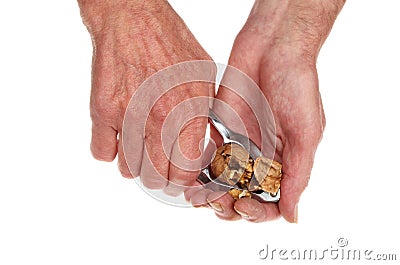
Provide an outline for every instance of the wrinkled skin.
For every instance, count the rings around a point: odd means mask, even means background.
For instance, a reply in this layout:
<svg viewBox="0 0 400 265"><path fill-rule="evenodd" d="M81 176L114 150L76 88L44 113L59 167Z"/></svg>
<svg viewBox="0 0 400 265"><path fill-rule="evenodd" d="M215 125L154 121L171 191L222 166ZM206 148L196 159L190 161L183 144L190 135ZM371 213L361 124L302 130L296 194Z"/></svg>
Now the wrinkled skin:
<svg viewBox="0 0 400 265"><path fill-rule="evenodd" d="M149 188L163 189L168 194L175 196L184 191L181 187L171 184L191 185L198 176L198 172L184 170L170 164L162 149L161 140L161 127L167 115L179 102L198 96L214 97L213 85L195 84L183 85L169 91L157 101L149 115L146 125L146 134L143 139L144 145L136 151L137 157L131 167L127 167L120 139L125 110L132 95L142 82L151 75L168 66L181 62L196 60L211 60L210 56L202 48L181 19L167 2L162 0L148 1L139 1L135 0L119 1L81 0L79 3L83 20L91 35L94 49L92 67L92 86L90 107L92 122L92 134L91 149L93 156L97 159L105 161L112 161L118 153L118 164L121 174L125 177L130 178L140 175L144 185ZM207 123L207 119L203 117L192 120L180 131L179 144L181 149L188 158L194 159L200 155L199 144L204 136ZM208 104L200 107L193 106L193 115L208 113Z"/></svg>

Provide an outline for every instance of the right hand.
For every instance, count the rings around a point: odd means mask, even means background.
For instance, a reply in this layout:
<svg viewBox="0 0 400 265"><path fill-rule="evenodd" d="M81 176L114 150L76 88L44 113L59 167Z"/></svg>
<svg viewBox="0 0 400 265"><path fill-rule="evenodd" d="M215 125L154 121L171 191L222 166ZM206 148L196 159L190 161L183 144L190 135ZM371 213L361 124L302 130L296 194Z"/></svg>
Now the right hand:
<svg viewBox="0 0 400 265"><path fill-rule="evenodd" d="M211 60L211 58L200 45L181 19L167 2L163 0L146 1L136 0L80 0L81 16L91 35L93 43L92 86L90 107L92 122L92 133L91 150L94 157L99 160L112 161L118 153L118 165L122 175L129 178L141 175L141 182L147 187L153 189L163 189L167 194L175 196L181 193L185 186L190 186L197 178L198 172L188 171L171 164L163 151L161 140L161 128L166 117L177 104L187 99L200 96L214 97L213 85L201 83L193 83L179 86L163 95L156 103L151 111L147 120L146 135L136 135L139 144L135 148L134 158L129 161L130 169L127 165L121 142L122 124L126 108L134 92L149 76L166 67L181 62L196 60ZM194 119L183 128L176 143L188 158L194 159L201 155L199 145L205 134L207 119L203 117ZM192 106L193 116L208 114L208 104L202 106Z"/></svg>

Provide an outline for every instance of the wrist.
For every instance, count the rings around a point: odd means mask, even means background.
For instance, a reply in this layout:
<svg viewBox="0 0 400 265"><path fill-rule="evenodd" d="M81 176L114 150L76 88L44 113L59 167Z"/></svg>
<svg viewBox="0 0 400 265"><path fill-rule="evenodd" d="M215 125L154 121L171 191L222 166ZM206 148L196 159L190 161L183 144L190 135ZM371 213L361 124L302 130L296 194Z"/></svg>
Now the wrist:
<svg viewBox="0 0 400 265"><path fill-rule="evenodd" d="M273 50L282 55L288 54L292 57L300 59L307 57L312 60L316 60L320 49L330 31L337 16L344 4L345 0L271 0L267 1L263 0L256 0L247 22L242 31L258 36L259 41L265 45L264 49Z"/></svg>
<svg viewBox="0 0 400 265"><path fill-rule="evenodd" d="M159 12L161 8L167 4L167 0L153 0L149 1L137 0L78 0L79 5L82 18L90 33L94 33L101 32L104 28L111 24L117 24L119 19L124 19L128 16L134 20L136 18L137 20L146 15L146 14Z"/></svg>

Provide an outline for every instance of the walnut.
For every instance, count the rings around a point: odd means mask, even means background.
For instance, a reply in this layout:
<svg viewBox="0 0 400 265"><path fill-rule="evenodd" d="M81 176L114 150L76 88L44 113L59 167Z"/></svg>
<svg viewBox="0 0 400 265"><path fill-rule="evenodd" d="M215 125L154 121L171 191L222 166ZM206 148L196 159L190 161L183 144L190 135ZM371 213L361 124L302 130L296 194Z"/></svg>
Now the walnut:
<svg viewBox="0 0 400 265"><path fill-rule="evenodd" d="M220 182L227 184L231 186L237 185L240 189L231 189L229 192L235 200L244 197L252 197L249 188L250 180L254 175L257 184L250 190L262 190L269 193L276 194L280 187L280 182L282 174L281 169L282 167L280 163L264 157L258 157L254 162L246 150L237 144L229 143L218 148L214 158L210 165L212 176Z"/></svg>
<svg viewBox="0 0 400 265"><path fill-rule="evenodd" d="M211 164L211 170L215 178L218 178L218 181L231 185L237 185L241 187L246 187L252 176L253 172L253 161L250 156L248 152L240 146L236 144L225 144L217 149L215 156Z"/></svg>

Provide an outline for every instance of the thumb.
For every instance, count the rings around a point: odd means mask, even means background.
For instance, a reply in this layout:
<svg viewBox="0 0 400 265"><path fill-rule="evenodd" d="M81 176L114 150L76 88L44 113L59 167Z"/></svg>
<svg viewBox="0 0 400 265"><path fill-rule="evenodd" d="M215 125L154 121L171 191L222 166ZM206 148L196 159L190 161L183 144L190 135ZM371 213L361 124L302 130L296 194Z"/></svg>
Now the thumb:
<svg viewBox="0 0 400 265"><path fill-rule="evenodd" d="M283 174L281 184L281 197L279 203L279 209L282 215L288 222L297 223L298 219L298 205L301 195L307 186L309 181L315 155L316 145L294 144L294 145L289 142L284 148L282 158L282 168Z"/></svg>

